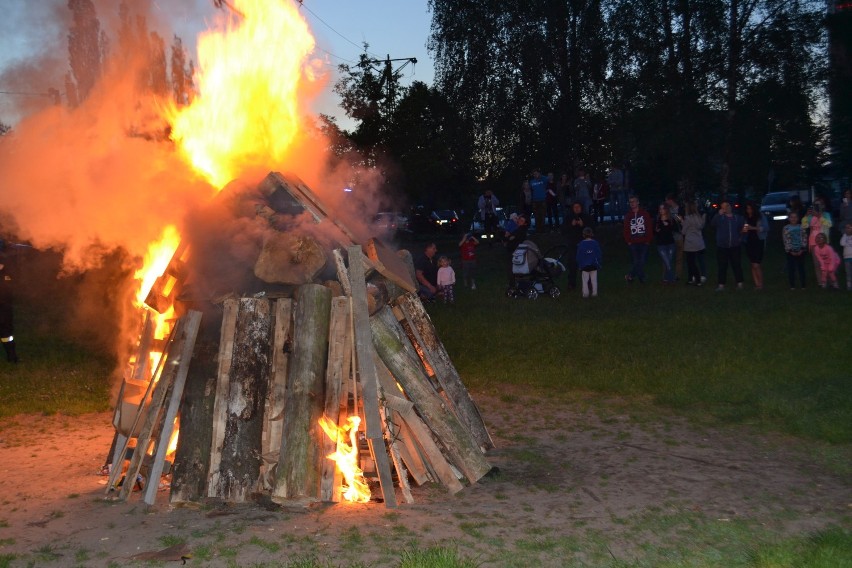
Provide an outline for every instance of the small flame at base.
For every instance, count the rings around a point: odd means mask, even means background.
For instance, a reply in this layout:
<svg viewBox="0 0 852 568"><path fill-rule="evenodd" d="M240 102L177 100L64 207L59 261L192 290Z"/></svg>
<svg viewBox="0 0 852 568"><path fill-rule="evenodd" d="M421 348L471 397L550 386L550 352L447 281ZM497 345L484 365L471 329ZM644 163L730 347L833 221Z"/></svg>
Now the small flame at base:
<svg viewBox="0 0 852 568"><path fill-rule="evenodd" d="M348 424L341 428L325 417L320 418L320 425L328 437L337 443L336 451L326 457L336 462L338 468L343 476L346 489L342 492L343 498L348 501L360 503L365 503L369 502L371 495L369 487L358 464L357 433L361 420L359 416L349 416L347 420ZM348 436L349 443L345 442Z"/></svg>

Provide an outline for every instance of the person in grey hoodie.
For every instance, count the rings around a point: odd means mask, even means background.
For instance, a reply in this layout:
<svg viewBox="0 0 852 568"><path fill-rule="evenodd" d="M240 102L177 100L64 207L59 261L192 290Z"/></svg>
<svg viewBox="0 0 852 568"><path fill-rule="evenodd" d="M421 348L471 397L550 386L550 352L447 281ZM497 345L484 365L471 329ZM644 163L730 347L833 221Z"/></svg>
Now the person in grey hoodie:
<svg viewBox="0 0 852 568"><path fill-rule="evenodd" d="M699 212L695 202L688 202L685 207L685 214L682 219L681 229L684 237L684 242L683 246L687 262L688 274L687 284L691 285L700 286L707 280L703 270L705 243L702 232L705 224L705 215Z"/></svg>
<svg viewBox="0 0 852 568"><path fill-rule="evenodd" d="M730 203L727 199L723 199L719 207L719 213L712 219L711 224L715 229L716 233L718 280L716 291L724 291L726 282L728 266L731 265L738 290L742 289L744 280L741 262L741 247L744 225L744 220L741 216L734 214Z"/></svg>

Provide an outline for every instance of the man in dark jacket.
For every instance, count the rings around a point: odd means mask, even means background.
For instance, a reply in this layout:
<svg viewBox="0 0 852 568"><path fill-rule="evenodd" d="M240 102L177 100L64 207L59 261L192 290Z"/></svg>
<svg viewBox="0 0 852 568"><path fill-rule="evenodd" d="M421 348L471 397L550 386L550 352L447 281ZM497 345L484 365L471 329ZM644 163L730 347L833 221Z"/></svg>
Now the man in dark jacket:
<svg viewBox="0 0 852 568"><path fill-rule="evenodd" d="M18 363L18 357L16 351L13 334L12 288L12 281L6 269L6 262L5 258L0 258L0 340L6 353L8 362Z"/></svg>
<svg viewBox="0 0 852 568"><path fill-rule="evenodd" d="M726 282L728 265L732 268L738 289L742 289L744 280L741 262L741 246L744 224L744 218L734 213L730 203L726 198L720 202L719 213L710 221L716 231L718 284L716 291L724 291Z"/></svg>
<svg viewBox="0 0 852 568"><path fill-rule="evenodd" d="M419 295L423 301L433 301L438 290L437 285L437 273L438 269L436 256L437 248L435 242L429 242L425 247L423 253L416 259L414 263Z"/></svg>
<svg viewBox="0 0 852 568"><path fill-rule="evenodd" d="M577 246L583 239L583 232L585 228L592 226L592 220L590 216L584 212L582 202L578 201L573 201L571 210L568 214L563 224L562 231L566 238L566 243L568 247L564 259L566 263L568 278L568 286L573 290L576 286L578 271L578 266L576 260L576 254Z"/></svg>

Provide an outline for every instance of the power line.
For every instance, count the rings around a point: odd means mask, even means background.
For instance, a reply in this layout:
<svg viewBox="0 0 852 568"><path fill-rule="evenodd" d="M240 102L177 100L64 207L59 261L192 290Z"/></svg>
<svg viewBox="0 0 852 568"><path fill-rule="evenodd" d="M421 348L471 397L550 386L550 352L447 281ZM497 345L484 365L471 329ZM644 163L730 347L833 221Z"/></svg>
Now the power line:
<svg viewBox="0 0 852 568"><path fill-rule="evenodd" d="M302 0L297 0L300 6L310 13L314 17L333 32L347 42L359 49L364 49L364 45L360 45L354 42L339 32L333 27L314 12L309 8L305 6ZM365 50L365 52L372 56L376 58L381 57L376 54Z"/></svg>

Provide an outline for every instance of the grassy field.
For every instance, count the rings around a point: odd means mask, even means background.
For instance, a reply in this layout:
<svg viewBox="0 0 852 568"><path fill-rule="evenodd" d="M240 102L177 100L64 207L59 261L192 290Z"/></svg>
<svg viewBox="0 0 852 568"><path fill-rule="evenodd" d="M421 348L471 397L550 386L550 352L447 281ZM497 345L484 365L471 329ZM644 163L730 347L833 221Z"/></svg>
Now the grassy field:
<svg viewBox="0 0 852 568"><path fill-rule="evenodd" d="M652 247L647 270L650 282L627 284L623 277L629 266L628 252L614 225L600 230L605 266L599 274L600 297L584 300L578 291L568 291L564 275L558 282L564 293L560 298L516 299L504 297L506 252L498 247L479 246L480 274L476 292L457 286L455 306L434 305L429 310L456 365L469 388L498 392L507 384L539 389L546 394L582 390L613 394L652 396L656 402L685 412L710 415L726 422L746 422L836 444L852 442L852 351L848 337L852 315L852 293L821 290L812 281L808 290L789 291L779 242L770 243L764 267L766 290L753 291L747 269L745 290L713 291L716 273L713 251L708 251L709 282L703 287L661 285L662 264ZM439 254L458 255L455 241L439 242ZM560 242L548 235L539 240L543 250Z"/></svg>

